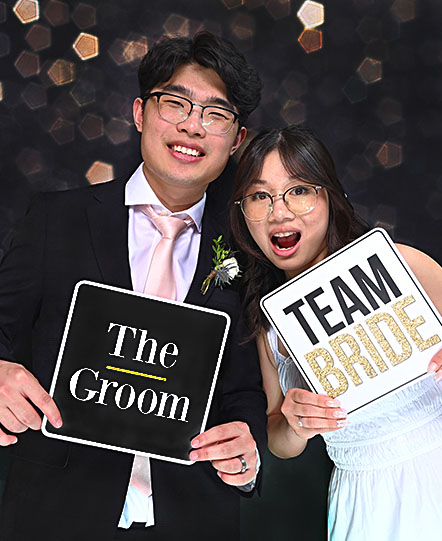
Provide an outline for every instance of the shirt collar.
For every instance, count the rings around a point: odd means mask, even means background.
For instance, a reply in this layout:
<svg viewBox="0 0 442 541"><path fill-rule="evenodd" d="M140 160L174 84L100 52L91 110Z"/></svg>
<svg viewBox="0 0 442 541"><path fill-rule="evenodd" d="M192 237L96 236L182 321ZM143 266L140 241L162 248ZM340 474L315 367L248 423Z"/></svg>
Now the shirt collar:
<svg viewBox="0 0 442 541"><path fill-rule="evenodd" d="M143 172L143 164L142 162L128 181L125 188L125 205L130 206L143 205L148 204L153 205L157 212L166 211L168 215L175 215L179 216L184 214L192 218L198 231L201 232L201 225L206 199L206 194L194 205L185 211L173 213L162 204L151 187Z"/></svg>

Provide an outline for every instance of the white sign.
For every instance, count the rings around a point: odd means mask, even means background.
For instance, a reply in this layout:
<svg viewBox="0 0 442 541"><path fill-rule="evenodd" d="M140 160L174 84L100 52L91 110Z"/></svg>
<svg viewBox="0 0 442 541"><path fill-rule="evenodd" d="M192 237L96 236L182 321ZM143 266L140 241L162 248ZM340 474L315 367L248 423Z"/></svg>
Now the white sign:
<svg viewBox="0 0 442 541"><path fill-rule="evenodd" d="M374 229L261 299L261 307L278 334L304 378L314 392L327 394L339 400L344 408L350 413L363 407L377 399L425 376L429 361L441 346L442 319L420 284L384 230Z"/></svg>

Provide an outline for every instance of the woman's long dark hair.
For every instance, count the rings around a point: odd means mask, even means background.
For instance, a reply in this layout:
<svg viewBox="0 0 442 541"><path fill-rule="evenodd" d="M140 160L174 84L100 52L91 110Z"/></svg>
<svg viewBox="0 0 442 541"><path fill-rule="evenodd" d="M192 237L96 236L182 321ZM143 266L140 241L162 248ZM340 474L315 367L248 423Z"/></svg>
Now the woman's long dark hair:
<svg viewBox="0 0 442 541"><path fill-rule="evenodd" d="M337 176L333 161L328 151L321 141L307 128L296 125L291 125L281 129L265 130L254 138L243 153L238 168L232 197L231 212L232 232L237 246L245 256L245 271L242 279L244 308L251 338L258 336L262 328L269 329L269 323L260 309L259 302L262 297L286 281L285 273L269 262L250 234L239 205L233 204L247 193L248 188L260 177L265 158L272 150L277 150L286 171L292 177L326 187L329 198L329 222L326 241L329 255L364 234L370 228L355 213Z"/></svg>

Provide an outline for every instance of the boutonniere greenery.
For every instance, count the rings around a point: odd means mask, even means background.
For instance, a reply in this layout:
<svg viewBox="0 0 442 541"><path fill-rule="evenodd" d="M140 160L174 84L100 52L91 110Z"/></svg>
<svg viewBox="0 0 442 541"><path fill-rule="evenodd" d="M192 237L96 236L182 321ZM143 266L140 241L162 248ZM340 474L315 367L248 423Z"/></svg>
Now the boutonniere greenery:
<svg viewBox="0 0 442 541"><path fill-rule="evenodd" d="M202 283L201 292L204 295L208 290L213 279L215 286L219 286L221 289L225 286L230 285L233 279L242 275L237 261L230 249L225 246L221 234L218 238L213 240L212 250L214 251L215 255L212 259L214 266L211 271Z"/></svg>

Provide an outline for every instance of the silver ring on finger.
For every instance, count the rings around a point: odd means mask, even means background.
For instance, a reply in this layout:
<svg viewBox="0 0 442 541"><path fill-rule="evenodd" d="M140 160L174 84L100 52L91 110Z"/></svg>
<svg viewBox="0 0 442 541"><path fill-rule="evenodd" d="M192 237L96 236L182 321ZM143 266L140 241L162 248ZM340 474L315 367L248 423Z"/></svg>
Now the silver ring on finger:
<svg viewBox="0 0 442 541"><path fill-rule="evenodd" d="M237 458L240 460L241 464L241 470L237 473L241 474L245 473L245 472L247 469L247 464L245 458L241 455L240 454Z"/></svg>
<svg viewBox="0 0 442 541"><path fill-rule="evenodd" d="M303 425L302 418L301 416L298 416L298 423L297 423L299 427L304 428L306 427Z"/></svg>

